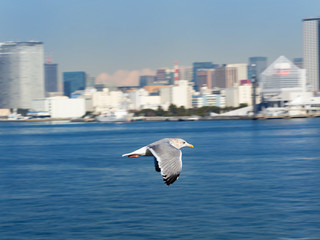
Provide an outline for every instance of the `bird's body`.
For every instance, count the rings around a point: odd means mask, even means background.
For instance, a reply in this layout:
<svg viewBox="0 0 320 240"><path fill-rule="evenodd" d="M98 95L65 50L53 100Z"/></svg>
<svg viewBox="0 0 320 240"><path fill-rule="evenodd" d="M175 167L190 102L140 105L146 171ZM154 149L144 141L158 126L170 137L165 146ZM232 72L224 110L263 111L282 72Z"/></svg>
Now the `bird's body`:
<svg viewBox="0 0 320 240"><path fill-rule="evenodd" d="M164 182L168 185L172 184L179 177L182 167L182 159L181 161L182 154L180 149L187 146L193 148L193 145L189 144L185 140L177 138L166 138L150 144L130 153L124 154L122 156L134 157L147 156L154 156L155 160L154 162L156 171L161 172Z"/></svg>

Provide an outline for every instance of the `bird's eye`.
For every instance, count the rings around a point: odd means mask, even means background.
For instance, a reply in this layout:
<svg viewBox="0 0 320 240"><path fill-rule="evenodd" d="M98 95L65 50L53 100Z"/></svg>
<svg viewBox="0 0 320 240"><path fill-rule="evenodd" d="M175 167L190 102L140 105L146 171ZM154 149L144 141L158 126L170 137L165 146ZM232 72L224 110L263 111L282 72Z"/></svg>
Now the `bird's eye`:
<svg viewBox="0 0 320 240"><path fill-rule="evenodd" d="M186 142L183 142L184 145Z"/></svg>

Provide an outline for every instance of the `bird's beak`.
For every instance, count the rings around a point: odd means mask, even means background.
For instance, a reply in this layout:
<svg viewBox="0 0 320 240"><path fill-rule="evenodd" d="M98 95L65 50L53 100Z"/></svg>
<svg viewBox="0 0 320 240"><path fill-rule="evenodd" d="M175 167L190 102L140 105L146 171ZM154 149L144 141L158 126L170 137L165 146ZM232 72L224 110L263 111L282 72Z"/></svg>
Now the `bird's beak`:
<svg viewBox="0 0 320 240"><path fill-rule="evenodd" d="M191 148L193 148L195 147L191 144L186 145Z"/></svg>

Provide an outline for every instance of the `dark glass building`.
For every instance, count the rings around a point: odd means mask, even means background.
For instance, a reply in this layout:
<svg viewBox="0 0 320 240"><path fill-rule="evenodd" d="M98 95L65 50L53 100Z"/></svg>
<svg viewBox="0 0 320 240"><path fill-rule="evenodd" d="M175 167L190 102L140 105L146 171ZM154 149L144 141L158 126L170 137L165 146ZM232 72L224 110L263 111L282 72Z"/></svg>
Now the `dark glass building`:
<svg viewBox="0 0 320 240"><path fill-rule="evenodd" d="M58 92L58 64L49 63L45 63L44 65L45 73L45 91L48 92Z"/></svg>
<svg viewBox="0 0 320 240"><path fill-rule="evenodd" d="M255 76L259 82L260 75L267 67L267 57L251 57L249 58L248 71L248 79L252 79L253 76Z"/></svg>
<svg viewBox="0 0 320 240"><path fill-rule="evenodd" d="M73 92L79 90L84 90L86 87L86 73L84 72L64 72L63 75L64 91L64 95L70 97Z"/></svg>
<svg viewBox="0 0 320 240"><path fill-rule="evenodd" d="M146 75L142 75L144 76L140 76L139 83L139 87L142 88L145 86L150 85L151 85L156 81L156 77L154 76Z"/></svg>

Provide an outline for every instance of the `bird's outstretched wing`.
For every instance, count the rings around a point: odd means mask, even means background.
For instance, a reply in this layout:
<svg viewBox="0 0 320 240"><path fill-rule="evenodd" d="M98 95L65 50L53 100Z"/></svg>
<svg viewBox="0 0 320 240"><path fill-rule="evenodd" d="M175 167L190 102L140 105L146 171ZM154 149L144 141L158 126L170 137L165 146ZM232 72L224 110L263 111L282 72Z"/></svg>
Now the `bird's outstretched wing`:
<svg viewBox="0 0 320 240"><path fill-rule="evenodd" d="M155 164L156 170L160 169L164 182L168 185L169 185L176 181L176 180L179 176L182 168L182 162L181 158L182 154L181 151L170 144L169 140L164 140L166 141L159 141L149 145L147 147L151 152L154 156L157 162L157 164Z"/></svg>

